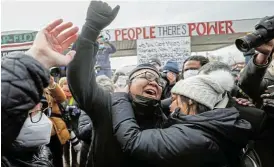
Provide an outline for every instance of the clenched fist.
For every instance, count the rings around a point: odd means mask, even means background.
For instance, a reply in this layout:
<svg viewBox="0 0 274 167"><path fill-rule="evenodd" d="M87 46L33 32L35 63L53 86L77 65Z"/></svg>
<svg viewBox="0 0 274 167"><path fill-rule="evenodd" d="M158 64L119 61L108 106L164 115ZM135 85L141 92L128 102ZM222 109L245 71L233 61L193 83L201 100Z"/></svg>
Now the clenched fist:
<svg viewBox="0 0 274 167"><path fill-rule="evenodd" d="M100 31L104 29L107 26L114 20L118 13L120 8L120 6L118 5L113 9L106 3L105 2L97 1L91 1L90 5L89 5L86 18L86 22L89 27L93 28L98 31Z"/></svg>

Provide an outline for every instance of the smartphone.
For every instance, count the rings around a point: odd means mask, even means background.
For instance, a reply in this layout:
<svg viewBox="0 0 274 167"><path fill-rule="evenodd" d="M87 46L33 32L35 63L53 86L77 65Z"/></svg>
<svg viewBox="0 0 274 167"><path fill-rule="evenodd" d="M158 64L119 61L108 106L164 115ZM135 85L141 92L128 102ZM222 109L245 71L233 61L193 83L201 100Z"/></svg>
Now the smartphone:
<svg viewBox="0 0 274 167"><path fill-rule="evenodd" d="M273 93L274 91L274 85L271 85L267 87L267 89L269 93Z"/></svg>

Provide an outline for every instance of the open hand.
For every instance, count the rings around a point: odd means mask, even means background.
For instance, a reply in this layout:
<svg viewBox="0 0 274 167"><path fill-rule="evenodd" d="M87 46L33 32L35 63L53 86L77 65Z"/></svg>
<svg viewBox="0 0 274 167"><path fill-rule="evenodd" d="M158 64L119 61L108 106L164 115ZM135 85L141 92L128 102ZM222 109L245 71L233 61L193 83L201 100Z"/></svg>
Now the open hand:
<svg viewBox="0 0 274 167"><path fill-rule="evenodd" d="M77 33L79 29L78 27L71 28L73 24L70 22L60 25L64 21L61 19L59 19L50 24L45 28L39 32L38 33L33 43L33 46L25 53L33 57L37 60L47 68L62 66L64 66L68 64L73 58L73 54L68 54L65 56L62 54L71 44L77 40Z"/></svg>

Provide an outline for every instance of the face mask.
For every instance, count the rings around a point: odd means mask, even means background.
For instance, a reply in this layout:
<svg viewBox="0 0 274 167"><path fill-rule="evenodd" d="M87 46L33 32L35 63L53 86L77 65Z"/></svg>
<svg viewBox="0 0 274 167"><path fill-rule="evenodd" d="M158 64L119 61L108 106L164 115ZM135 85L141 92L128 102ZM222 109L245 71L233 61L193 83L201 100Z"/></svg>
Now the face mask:
<svg viewBox="0 0 274 167"><path fill-rule="evenodd" d="M13 144L14 147L25 148L37 147L43 145L48 144L50 141L52 125L52 123L44 113L41 115L41 113L37 113L36 115L31 118L29 117L27 118L22 127L18 136ZM38 122L35 121L37 121L41 118L42 119ZM32 123L35 122L36 122L37 123Z"/></svg>
<svg viewBox="0 0 274 167"><path fill-rule="evenodd" d="M135 95L135 97L133 97L131 96L133 106L134 106L137 112L136 113L136 114L145 118L151 119L149 118L154 117L155 113L155 109L160 106L160 100L156 100L156 99L149 98L139 95Z"/></svg>
<svg viewBox="0 0 274 167"><path fill-rule="evenodd" d="M185 71L183 75L184 75L184 79L195 76L198 74L199 70L189 70Z"/></svg>
<svg viewBox="0 0 274 167"><path fill-rule="evenodd" d="M104 49L106 47L102 44L100 44L99 47L99 49Z"/></svg>

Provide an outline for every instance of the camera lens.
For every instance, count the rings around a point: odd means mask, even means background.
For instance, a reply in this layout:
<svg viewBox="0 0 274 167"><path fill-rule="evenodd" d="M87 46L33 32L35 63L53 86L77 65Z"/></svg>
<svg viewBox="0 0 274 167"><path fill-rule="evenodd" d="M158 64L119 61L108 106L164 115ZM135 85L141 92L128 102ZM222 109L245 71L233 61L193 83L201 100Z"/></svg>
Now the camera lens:
<svg viewBox="0 0 274 167"><path fill-rule="evenodd" d="M243 52L246 52L251 49L249 45L248 46L248 42L244 39L246 38L238 38L240 39L236 39L235 44L238 49Z"/></svg>

